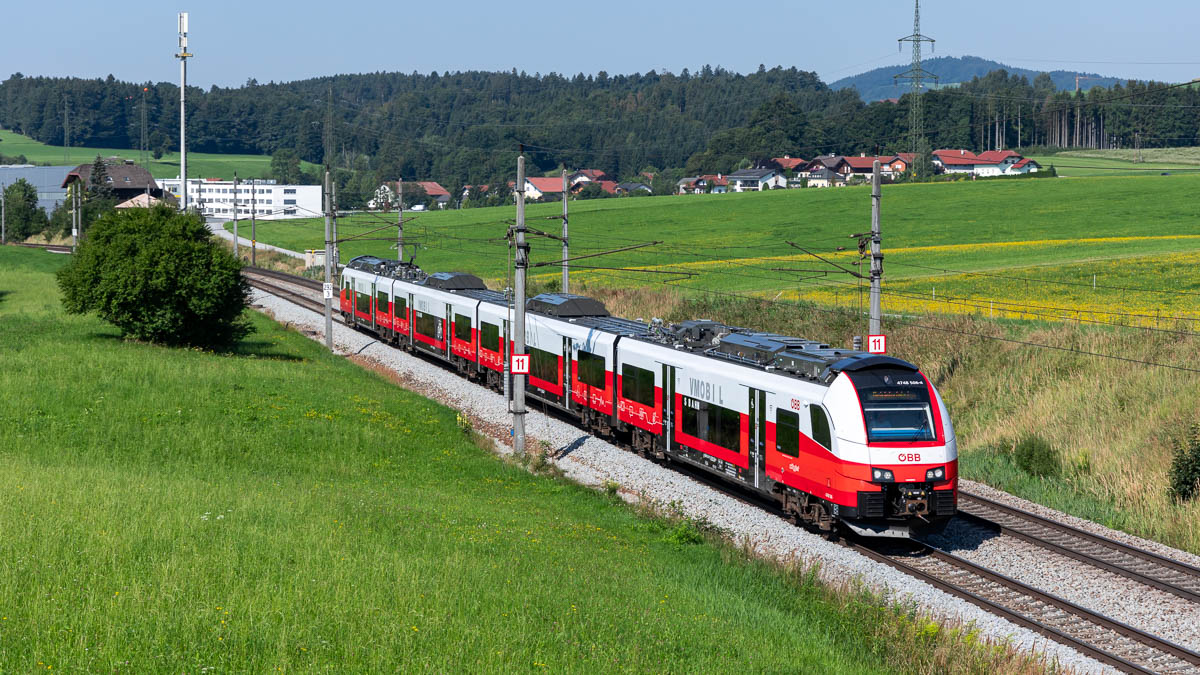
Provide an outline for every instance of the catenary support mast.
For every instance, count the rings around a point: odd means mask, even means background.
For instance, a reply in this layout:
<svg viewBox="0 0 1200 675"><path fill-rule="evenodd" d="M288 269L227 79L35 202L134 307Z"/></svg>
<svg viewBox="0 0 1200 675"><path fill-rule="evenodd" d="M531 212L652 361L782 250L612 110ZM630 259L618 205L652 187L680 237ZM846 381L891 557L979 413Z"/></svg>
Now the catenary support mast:
<svg viewBox="0 0 1200 675"><path fill-rule="evenodd" d="M179 52L176 56L180 59L181 68L180 91L180 148L181 210L186 212L188 208L186 130L186 60L193 55L188 52L188 12L183 12L178 14L179 44Z"/></svg>
<svg viewBox="0 0 1200 675"><path fill-rule="evenodd" d="M562 293L569 293L569 264L568 227L568 184L567 171L564 169L562 173L563 183L562 214Z"/></svg>
<svg viewBox="0 0 1200 675"><path fill-rule="evenodd" d="M331 243L331 210L330 177L328 169L326 169L323 187L323 201L325 217L325 244L324 267L324 281L327 288L332 284L331 266L332 262ZM332 299L329 293L324 293L325 344L328 350L333 351L332 328Z"/></svg>
<svg viewBox="0 0 1200 675"><path fill-rule="evenodd" d="M877 160L873 162L872 185L872 206L870 247L871 253L869 335L881 335L881 280L883 272L883 256L881 250L880 214L881 190L881 163Z"/></svg>
<svg viewBox="0 0 1200 675"><path fill-rule="evenodd" d="M515 265L515 287L514 291L515 313L513 331L513 354L526 354L525 315L526 271L528 264L528 246L525 240L526 229L525 220L524 188L525 180L525 159L522 153L518 158L518 164L516 188ZM525 454L525 389L526 375L514 373L512 404L513 422L514 452L518 455Z"/></svg>

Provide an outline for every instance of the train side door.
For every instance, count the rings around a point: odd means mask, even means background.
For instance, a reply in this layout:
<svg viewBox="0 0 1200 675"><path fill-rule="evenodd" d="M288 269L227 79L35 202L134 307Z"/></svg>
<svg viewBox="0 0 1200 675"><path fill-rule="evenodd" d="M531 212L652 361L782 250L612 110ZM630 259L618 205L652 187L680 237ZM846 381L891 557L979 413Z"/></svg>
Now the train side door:
<svg viewBox="0 0 1200 675"><path fill-rule="evenodd" d="M766 472L766 434L767 392L749 388L750 433L751 469L753 473L753 484L756 489L765 489L768 484Z"/></svg>
<svg viewBox="0 0 1200 675"><path fill-rule="evenodd" d="M377 284L375 280L372 280L370 297L368 305L370 314L370 321L372 329L377 329L377 318L376 314L378 310L377 289Z"/></svg>
<svg viewBox="0 0 1200 675"><path fill-rule="evenodd" d="M673 451L674 438L675 394L676 368L665 364L662 366L663 376L663 408L662 412L663 426L663 435L666 441L665 447L668 452Z"/></svg>
<svg viewBox="0 0 1200 675"><path fill-rule="evenodd" d="M451 304L445 302L444 306L443 319L439 324L437 329L438 333L438 339L443 340L443 354L447 359L451 358L451 353L450 349L451 343L451 337L449 334L452 318L453 320L453 309Z"/></svg>

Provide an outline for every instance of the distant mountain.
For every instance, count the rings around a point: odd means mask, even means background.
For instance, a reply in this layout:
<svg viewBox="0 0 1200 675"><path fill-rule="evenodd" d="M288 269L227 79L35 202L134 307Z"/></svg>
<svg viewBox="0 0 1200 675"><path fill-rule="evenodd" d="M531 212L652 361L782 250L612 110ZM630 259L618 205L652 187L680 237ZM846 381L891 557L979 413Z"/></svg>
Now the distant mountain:
<svg viewBox="0 0 1200 675"><path fill-rule="evenodd" d="M994 70L1003 69L1012 74L1025 76L1031 82L1041 71L1013 67L994 61L972 56L958 57L938 57L923 61L923 68L937 76L941 85L966 82L977 76L981 77ZM838 80L829 84L830 88L836 90L848 88L855 88L865 102L898 97L908 90L908 83L894 84L893 76L909 70L909 64L877 68L870 71ZM1118 83L1125 84L1125 79L1075 71L1056 70L1047 71L1059 90L1074 90L1076 74L1098 79L1080 80L1080 88L1085 90L1095 86L1109 87Z"/></svg>

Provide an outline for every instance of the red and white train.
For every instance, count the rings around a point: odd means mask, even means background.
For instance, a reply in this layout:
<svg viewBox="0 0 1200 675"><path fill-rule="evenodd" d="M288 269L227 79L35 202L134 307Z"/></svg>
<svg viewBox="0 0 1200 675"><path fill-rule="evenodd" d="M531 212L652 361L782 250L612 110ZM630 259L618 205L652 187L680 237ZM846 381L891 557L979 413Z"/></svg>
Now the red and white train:
<svg viewBox="0 0 1200 675"><path fill-rule="evenodd" d="M948 412L935 388L915 365L895 358L836 348L821 343L698 320L670 326L612 317L598 300L572 294L541 294L527 302L528 396L570 415L591 432L624 444L646 457L687 463L774 498L793 519L829 530L839 521L862 535L899 536L942 527L956 511L957 447ZM509 355L511 306L502 293L488 289L477 276L458 273L427 274L411 264L362 255L349 262L341 276L340 309L346 321L403 348L423 352L453 366L462 375L502 391Z"/></svg>

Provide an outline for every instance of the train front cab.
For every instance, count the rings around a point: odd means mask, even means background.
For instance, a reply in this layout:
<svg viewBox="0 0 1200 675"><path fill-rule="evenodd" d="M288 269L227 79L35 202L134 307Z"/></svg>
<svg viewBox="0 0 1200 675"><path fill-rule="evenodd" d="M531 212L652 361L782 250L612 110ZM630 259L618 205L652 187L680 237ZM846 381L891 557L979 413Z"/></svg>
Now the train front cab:
<svg viewBox="0 0 1200 675"><path fill-rule="evenodd" d="M837 515L847 526L863 535L907 537L916 532L941 530L956 511L957 479L957 444L948 413L934 386L911 364L886 357L873 357L838 374L825 395L824 406L831 413L839 467L833 483L840 484Z"/></svg>

